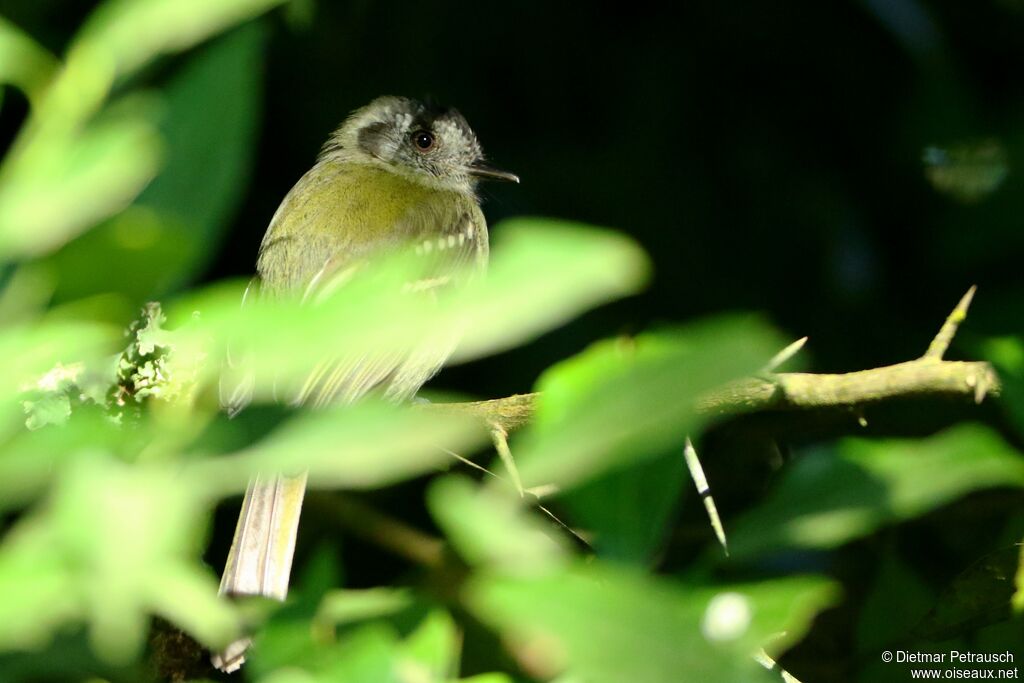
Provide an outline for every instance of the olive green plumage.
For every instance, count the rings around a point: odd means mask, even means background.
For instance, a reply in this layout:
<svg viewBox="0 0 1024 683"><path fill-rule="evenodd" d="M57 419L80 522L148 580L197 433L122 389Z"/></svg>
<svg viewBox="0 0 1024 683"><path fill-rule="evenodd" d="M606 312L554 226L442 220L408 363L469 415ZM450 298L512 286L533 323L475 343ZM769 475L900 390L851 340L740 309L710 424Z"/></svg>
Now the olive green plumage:
<svg viewBox="0 0 1024 683"><path fill-rule="evenodd" d="M257 267L263 291L291 291L305 287L329 260L335 268L343 269L351 262L371 257L376 252L392 250L449 235L470 235L457 248L463 260L472 260L482 264L486 261L488 246L486 222L475 197L461 191L438 189L374 165L329 158L322 160L302 178L281 204L261 247Z"/></svg>
<svg viewBox="0 0 1024 683"><path fill-rule="evenodd" d="M444 283L448 274L484 268L488 253L488 229L475 192L479 178L519 181L516 176L485 166L479 143L463 117L455 110L430 108L413 100L386 96L357 111L330 137L315 165L294 186L275 213L260 248L256 278L248 296L292 296L310 302L378 257L406 250L431 256L431 282ZM286 596L306 475L267 473L249 483L221 584L222 595L261 595L282 599ZM349 403L374 390L391 400L407 400L439 369L457 340L454 331L450 339L410 340L406 348L355 359L343 353L343 339L337 349L326 349L301 387L288 388L280 400L311 407ZM222 388L222 403L232 416L250 402L253 379ZM250 641L245 637L211 658L216 667L227 672L240 668ZM316 315L316 305L309 305L310 315Z"/></svg>

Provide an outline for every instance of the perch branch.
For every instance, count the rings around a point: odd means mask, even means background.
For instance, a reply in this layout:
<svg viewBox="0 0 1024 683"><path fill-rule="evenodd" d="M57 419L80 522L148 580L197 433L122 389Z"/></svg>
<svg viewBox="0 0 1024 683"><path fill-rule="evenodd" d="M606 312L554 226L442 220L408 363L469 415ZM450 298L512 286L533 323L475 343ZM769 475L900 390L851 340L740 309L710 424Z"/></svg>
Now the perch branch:
<svg viewBox="0 0 1024 683"><path fill-rule="evenodd" d="M949 316L921 358L889 366L841 374L777 373L734 381L699 398L696 403L697 412L714 415L772 411L810 411L828 409L851 409L895 399L910 398L967 398L979 404L987 395L999 395L1000 382L993 368L986 362L948 361L942 359L966 312L976 289L972 286ZM424 409L475 416L510 433L531 421L539 394L531 393L483 401L424 405Z"/></svg>

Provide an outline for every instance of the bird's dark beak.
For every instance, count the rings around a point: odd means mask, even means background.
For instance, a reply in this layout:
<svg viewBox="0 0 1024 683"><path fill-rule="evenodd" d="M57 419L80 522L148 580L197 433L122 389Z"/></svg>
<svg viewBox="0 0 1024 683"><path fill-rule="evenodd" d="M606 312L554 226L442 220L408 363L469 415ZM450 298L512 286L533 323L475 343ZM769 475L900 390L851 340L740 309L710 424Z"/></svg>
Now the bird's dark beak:
<svg viewBox="0 0 1024 683"><path fill-rule="evenodd" d="M478 161L469 166L469 173L478 178L488 180L495 180L519 183L520 181L519 177L512 173L500 170L490 166L483 162Z"/></svg>

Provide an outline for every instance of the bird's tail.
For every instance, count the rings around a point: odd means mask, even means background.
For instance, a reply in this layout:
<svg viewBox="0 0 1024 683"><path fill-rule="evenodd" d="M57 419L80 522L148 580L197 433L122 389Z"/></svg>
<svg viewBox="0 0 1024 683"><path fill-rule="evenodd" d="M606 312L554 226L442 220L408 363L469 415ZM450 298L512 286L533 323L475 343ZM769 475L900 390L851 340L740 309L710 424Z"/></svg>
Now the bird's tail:
<svg viewBox="0 0 1024 683"><path fill-rule="evenodd" d="M221 595L252 595L284 600L287 594L290 572L295 546L300 513L306 485L306 474L295 476L256 477L249 485L245 495L237 526L220 585ZM242 638L212 656L212 663L219 670L229 672L237 670L244 661L244 655L251 642L250 638Z"/></svg>

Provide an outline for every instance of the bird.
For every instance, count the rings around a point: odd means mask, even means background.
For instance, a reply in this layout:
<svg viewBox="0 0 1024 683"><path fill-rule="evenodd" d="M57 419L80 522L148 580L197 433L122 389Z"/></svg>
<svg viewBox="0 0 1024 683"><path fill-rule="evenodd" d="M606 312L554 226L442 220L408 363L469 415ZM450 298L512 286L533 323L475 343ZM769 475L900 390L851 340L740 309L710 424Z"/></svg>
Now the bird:
<svg viewBox="0 0 1024 683"><path fill-rule="evenodd" d="M352 112L325 142L316 161L287 194L273 216L259 248L255 276L243 299L292 297L310 303L383 258L402 252L433 255L431 277L413 288L445 286L456 272L479 273L486 268L489 251L488 229L476 188L481 180L520 182L518 176L488 165L475 133L457 109L437 106L406 97L383 96ZM267 473L255 476L248 485L220 585L223 596L261 596L285 600L306 482L306 474ZM406 348L354 359L338 352L326 352L302 384L289 390L288 403L310 409L350 404L372 392L394 402L408 401L440 369L457 340L418 347L413 339ZM233 417L250 402L255 379L221 381L221 405ZM220 671L233 672L242 666L252 639L244 637L212 655L211 662ZM316 307L309 304L309 315L316 315Z"/></svg>

